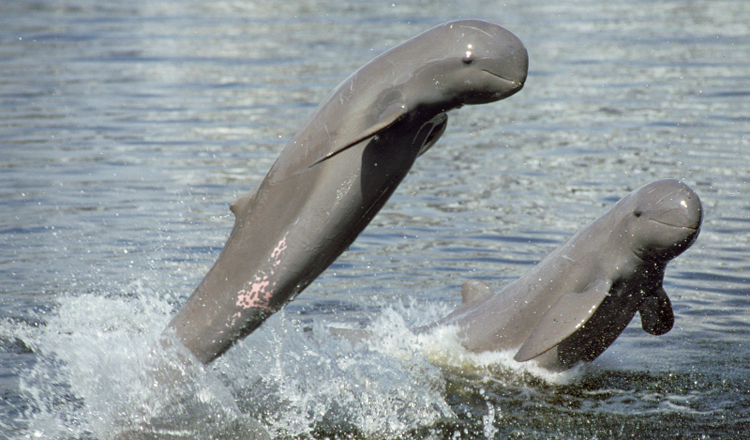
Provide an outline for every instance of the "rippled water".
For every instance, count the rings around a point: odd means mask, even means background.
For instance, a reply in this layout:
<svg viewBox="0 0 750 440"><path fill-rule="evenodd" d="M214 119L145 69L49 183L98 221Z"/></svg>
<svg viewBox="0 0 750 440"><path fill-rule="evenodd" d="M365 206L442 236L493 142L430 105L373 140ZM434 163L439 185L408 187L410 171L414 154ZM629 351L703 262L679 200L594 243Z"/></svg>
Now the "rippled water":
<svg viewBox="0 0 750 440"><path fill-rule="evenodd" d="M437 438L743 438L750 427L750 203L746 197L750 172L750 9L743 1L591 1L425 2L291 2L270 6L241 1L5 1L0 9L0 438L108 438L125 413L150 415L166 406L141 375L156 337L215 260L232 226L228 204L260 181L294 131L331 88L380 52L443 21L477 17L508 27L528 46L531 67L525 90L503 102L453 111L447 133L417 164L384 209L344 255L287 308L208 369L187 372L194 383L178 406L193 435L229 438L245 417L259 420L274 437ZM427 348L406 329L435 320L458 304L460 284L477 277L497 288L523 273L568 236L632 189L660 178L681 178L699 193L706 213L698 243L668 266L665 285L675 309L676 327L661 338L645 334L637 321L593 364L557 376L516 365L508 354L468 355L449 344ZM368 326L376 341L361 345L326 337L326 325Z"/></svg>

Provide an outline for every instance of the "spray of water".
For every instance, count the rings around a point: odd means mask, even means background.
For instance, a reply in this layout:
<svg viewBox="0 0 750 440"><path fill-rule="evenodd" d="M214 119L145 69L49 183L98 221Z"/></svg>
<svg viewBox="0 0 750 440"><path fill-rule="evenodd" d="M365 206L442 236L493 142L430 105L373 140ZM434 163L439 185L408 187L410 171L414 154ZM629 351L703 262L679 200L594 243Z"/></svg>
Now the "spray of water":
<svg viewBox="0 0 750 440"><path fill-rule="evenodd" d="M427 335L414 335L410 330L415 320L424 322L445 311L437 306L422 310L412 305L385 309L364 329L357 329L347 336L331 330L331 323L316 321L306 329L291 315L280 312L207 369L162 333L174 308L167 302L138 286L130 295L85 294L60 297L58 306L47 316L39 316L40 326L5 322L0 325L1 334L21 339L35 353L36 361L28 371L20 372L22 391L29 404L18 422L27 427L26 438L78 437L103 439L184 438L246 438L289 437L314 438L351 436L361 438L406 437L456 417L446 399L446 372L510 379L526 374L552 382L575 380L575 373L551 374L528 363L521 366L512 360L512 353L469 354L459 345L455 330L448 327ZM486 435L491 437L503 415L499 408L489 407L482 421Z"/></svg>
<svg viewBox="0 0 750 440"><path fill-rule="evenodd" d="M20 389L30 403L21 416L29 438L152 438L179 438L199 435L214 438L225 438L238 430L251 433L257 431L257 426L238 411L231 396L211 372L206 370L179 350L163 349L160 335L169 317L172 307L155 296L141 293L125 297L104 296L93 294L60 297L58 306L50 316L40 317L41 326L26 326L5 322L3 331L21 339L36 354L36 361L29 371L21 372Z"/></svg>

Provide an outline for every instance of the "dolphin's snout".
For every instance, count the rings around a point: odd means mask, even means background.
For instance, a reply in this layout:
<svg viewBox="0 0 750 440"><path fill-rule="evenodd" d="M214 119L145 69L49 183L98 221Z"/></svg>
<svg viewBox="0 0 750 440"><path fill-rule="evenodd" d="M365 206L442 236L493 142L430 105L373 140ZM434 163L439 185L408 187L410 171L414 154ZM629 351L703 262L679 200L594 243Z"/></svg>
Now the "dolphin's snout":
<svg viewBox="0 0 750 440"><path fill-rule="evenodd" d="M681 182L677 182L678 187L666 194L658 200L656 204L659 208L654 210L652 214L651 219L670 226L686 228L695 230L699 229L702 221L702 206L698 195L689 187Z"/></svg>
<svg viewBox="0 0 750 440"><path fill-rule="evenodd" d="M509 43L505 50L506 55L505 60L497 69L495 73L514 84L517 88L516 91L520 90L526 82L528 71L528 66L529 62L527 49L521 41L514 34L509 34L512 36L508 38Z"/></svg>

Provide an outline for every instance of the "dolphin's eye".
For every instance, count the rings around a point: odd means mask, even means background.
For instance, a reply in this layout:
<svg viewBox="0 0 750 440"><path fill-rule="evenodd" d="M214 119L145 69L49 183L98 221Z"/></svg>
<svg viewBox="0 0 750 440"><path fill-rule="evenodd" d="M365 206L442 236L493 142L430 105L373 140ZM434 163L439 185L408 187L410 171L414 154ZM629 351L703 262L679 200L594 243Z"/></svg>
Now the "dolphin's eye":
<svg viewBox="0 0 750 440"><path fill-rule="evenodd" d="M634 212L634 216L638 218L642 215L642 212L639 210L635 211Z"/></svg>
<svg viewBox="0 0 750 440"><path fill-rule="evenodd" d="M467 65L470 65L473 61L474 60L473 55L471 51L467 50L464 55L462 59L462 62Z"/></svg>

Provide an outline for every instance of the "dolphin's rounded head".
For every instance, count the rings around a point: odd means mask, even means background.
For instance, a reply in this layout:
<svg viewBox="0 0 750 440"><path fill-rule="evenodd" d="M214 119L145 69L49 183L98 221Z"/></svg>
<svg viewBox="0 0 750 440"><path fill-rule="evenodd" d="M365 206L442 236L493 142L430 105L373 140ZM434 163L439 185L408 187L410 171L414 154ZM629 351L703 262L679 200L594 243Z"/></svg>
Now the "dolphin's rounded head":
<svg viewBox="0 0 750 440"><path fill-rule="evenodd" d="M528 53L522 42L511 32L498 25L476 20L466 20L446 23L424 34L439 33L439 38L431 39L430 47L426 52L439 51L439 57L433 60L438 68L431 71L431 80L443 93L445 98L460 105L490 103L510 96L521 90L526 80L528 69Z"/></svg>
<svg viewBox="0 0 750 440"><path fill-rule="evenodd" d="M698 195L688 186L676 180L669 179L652 182L629 195L621 213L624 217L632 251L641 259L651 261L666 262L676 257L692 245L698 236L702 220L702 206Z"/></svg>

